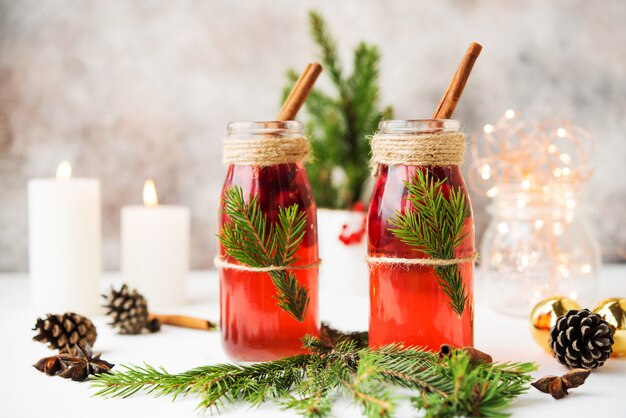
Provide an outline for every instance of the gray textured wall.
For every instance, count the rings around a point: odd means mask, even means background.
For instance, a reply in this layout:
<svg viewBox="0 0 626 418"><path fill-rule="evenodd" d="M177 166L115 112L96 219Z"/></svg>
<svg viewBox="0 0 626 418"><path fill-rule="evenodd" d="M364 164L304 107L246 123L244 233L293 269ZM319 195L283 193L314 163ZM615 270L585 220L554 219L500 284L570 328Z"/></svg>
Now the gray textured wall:
<svg viewBox="0 0 626 418"><path fill-rule="evenodd" d="M312 6L323 12L340 41L340 54L347 60L357 42L362 39L379 44L383 53L382 80L384 102L394 105L398 118L429 116L467 44L474 39L486 46L456 115L469 133L498 118L506 108L514 108L529 117L563 117L587 127L598 138L597 169L587 193L594 205L593 220L604 247L626 244L626 176L622 175L626 158L626 28L626 1L616 0L593 4L587 0L506 2L494 0L400 1L296 1L290 0L256 1L62 1L1 1L0 9L0 270L27 269L26 179L51 175L60 159L72 160L76 175L102 178L105 268L118 268L119 208L125 204L139 202L143 178L155 178L162 202L183 204L193 208L193 267L209 267L214 244L216 202L223 177L219 142L227 120L269 119L275 114L286 67L302 68L317 52L308 36L306 13ZM485 224L484 200L474 197L479 228Z"/></svg>

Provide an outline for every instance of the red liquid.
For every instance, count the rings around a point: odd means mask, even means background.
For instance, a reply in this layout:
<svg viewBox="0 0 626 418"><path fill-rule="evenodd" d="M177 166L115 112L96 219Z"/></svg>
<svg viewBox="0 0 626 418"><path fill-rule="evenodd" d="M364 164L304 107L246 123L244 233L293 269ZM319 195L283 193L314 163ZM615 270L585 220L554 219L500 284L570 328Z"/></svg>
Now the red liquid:
<svg viewBox="0 0 626 418"><path fill-rule="evenodd" d="M473 262L458 265L469 298L461 318L447 304L448 299L438 283L437 275L431 266L400 266L384 265L370 266L370 301L369 346L374 347L400 342L415 346L423 346L431 350L438 350L442 343L460 346L473 346ZM368 254L375 257L380 256L404 258L427 258L427 256L397 239L388 229L393 226L386 221L394 216L395 211L411 208L404 182L409 180L418 168L407 166L382 166L373 193L368 216ZM428 169L434 180L448 178L441 190L446 195L452 187L460 187L470 202L459 167L449 167L432 167ZM465 222L464 233L469 233L454 253L458 258L469 257L474 251L474 231L471 213Z"/></svg>
<svg viewBox="0 0 626 418"><path fill-rule="evenodd" d="M267 273L250 272L222 269L220 273L220 323L223 346L229 357L237 361L267 361L303 352L301 338L305 335L319 336L318 300L318 268L293 271L299 282L308 288L310 300L304 320L300 322L277 306L275 286ZM305 171L300 164L281 164L268 167L242 166L237 165L229 167L223 191L235 184L242 187L244 196L256 195L263 211L267 216L268 226L276 221L279 207L286 207L296 203L307 213L307 230L297 254L298 260L294 265L306 265L318 261L316 208ZM219 252L229 263L238 263L228 256L220 244ZM220 226L229 221L226 215L220 214Z"/></svg>

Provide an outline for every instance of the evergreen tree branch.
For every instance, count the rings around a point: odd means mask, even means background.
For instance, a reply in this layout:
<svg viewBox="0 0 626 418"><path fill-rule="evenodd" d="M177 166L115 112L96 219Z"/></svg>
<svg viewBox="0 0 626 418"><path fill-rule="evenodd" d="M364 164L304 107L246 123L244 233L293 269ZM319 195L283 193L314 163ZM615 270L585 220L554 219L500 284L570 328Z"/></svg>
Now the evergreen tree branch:
<svg viewBox="0 0 626 418"><path fill-rule="evenodd" d="M307 169L318 206L323 207L349 209L362 198L365 186L370 176L369 169L369 159L370 147L366 137L376 131L379 122L383 117L392 118L392 110L388 107L382 110L379 104L379 69L380 55L376 46L360 43L354 51L352 74L345 74L338 55L337 44L329 31L326 23L319 13L311 11L309 17L312 38L320 51L320 59L331 82L332 94L324 92L319 88L315 88L304 105L307 134L311 140L313 159L307 163ZM295 71L290 70L287 75L290 86L284 89L283 98L289 93L291 87L297 78Z"/></svg>
<svg viewBox="0 0 626 418"><path fill-rule="evenodd" d="M232 186L224 192L223 213L228 216L229 221L223 225L218 236L227 254L242 264L251 267L289 266L294 264L297 260L296 255L305 234L307 220L305 212L300 211L297 204L292 205L286 208L279 208L278 221L268 228L266 216L262 212L260 205L256 196L252 196L246 204L242 188L238 186ZM278 270L268 272L277 291L277 305L299 321L303 321L308 307L309 300L308 289L299 283L295 274L290 271Z"/></svg>
<svg viewBox="0 0 626 418"><path fill-rule="evenodd" d="M400 396L393 388L403 388L420 392L410 400L417 409L424 409L427 417L480 416L506 416L505 409L513 399L526 391L531 380L530 372L536 368L532 363L473 364L465 352L458 350L445 360L439 360L436 354L412 347L406 348L399 345L392 345L377 349L357 348L355 341L342 342L331 348L314 338L308 336L303 339L305 348L312 352L273 361L245 366L226 364L199 367L179 374L172 374L148 365L140 366L123 366L121 371L94 376L92 386L97 389L96 396L127 397L143 391L154 396L184 396L192 394L200 397L200 408L217 409L231 402L241 401L256 405L272 400L280 403L283 407L297 410L305 417L325 417L330 414L335 394L345 393L357 404L361 406L366 415L379 417L392 415Z"/></svg>
<svg viewBox="0 0 626 418"><path fill-rule="evenodd" d="M338 61L336 43L329 33L326 24L321 15L314 11L309 11L309 18L311 34L317 45L321 48L322 54L321 53L323 67L330 76L331 79L335 86L341 89L344 84L341 67Z"/></svg>
<svg viewBox="0 0 626 418"><path fill-rule="evenodd" d="M465 196L459 188L451 188L447 199L441 190L447 179L437 180L433 179L427 170L417 170L409 181L405 182L411 207L409 210L399 211L388 221L394 226L389 230L403 242L434 259L450 260L455 258L454 252L466 236L463 232L463 228L468 212ZM433 266L437 275L439 284L448 298L448 306L461 317L465 307L468 297L457 263L451 265Z"/></svg>

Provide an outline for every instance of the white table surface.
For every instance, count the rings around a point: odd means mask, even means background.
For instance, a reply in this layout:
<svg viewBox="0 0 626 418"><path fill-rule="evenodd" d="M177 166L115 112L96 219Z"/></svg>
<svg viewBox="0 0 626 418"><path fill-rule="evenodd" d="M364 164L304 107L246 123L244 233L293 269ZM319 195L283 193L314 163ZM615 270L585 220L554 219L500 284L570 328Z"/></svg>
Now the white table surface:
<svg viewBox="0 0 626 418"><path fill-rule="evenodd" d="M182 418L202 415L195 408L198 399L190 397L171 402L170 398L154 398L140 394L127 399L105 399L92 397L94 391L86 382L78 383L55 377L48 377L31 367L38 359L52 353L44 345L32 341L32 328L38 313L30 312L27 274L1 274L0 282L0 418L34 417L107 417L145 416ZM117 336L106 324L106 317L92 318L99 330L95 350L102 352L104 359L117 364L125 363L161 365L172 373L201 365L228 361L221 348L219 334L215 332L197 331L164 326L161 332L152 335L132 336ZM558 401L533 389L516 400L509 411L516 417L626 417L626 359L611 359L606 365L591 375L583 387L572 390L567 398ZM500 361L535 361L539 366L536 377L550 374L559 375L567 371L535 344L529 333L527 319L501 316L485 305L478 294L475 324L476 346ZM322 319L331 321L334 326L348 330L367 329L367 299L365 295L346 300L344 295L324 294L322 281L320 313ZM218 284L215 272L191 272L188 282L189 305L171 311L218 320ZM626 296L626 266L604 266L598 290L601 297ZM293 411L282 411L275 405L269 404L253 409L241 404L222 409L222 416L233 417L248 415L263 417L297 417ZM343 400L334 408L334 417L361 416L360 411ZM415 416L414 411L407 405L401 405L395 416ZM104 284L116 283L119 279L117 274L104 274Z"/></svg>

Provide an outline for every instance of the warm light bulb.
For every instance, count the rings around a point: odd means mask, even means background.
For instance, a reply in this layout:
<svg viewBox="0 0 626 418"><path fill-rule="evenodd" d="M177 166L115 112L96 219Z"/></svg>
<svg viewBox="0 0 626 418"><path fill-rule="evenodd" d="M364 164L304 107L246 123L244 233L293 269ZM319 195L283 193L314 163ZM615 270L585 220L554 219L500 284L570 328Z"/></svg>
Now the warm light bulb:
<svg viewBox="0 0 626 418"><path fill-rule="evenodd" d="M563 138L567 135L567 133L566 129L561 127L557 129L556 133L558 137Z"/></svg>
<svg viewBox="0 0 626 418"><path fill-rule="evenodd" d="M144 206L149 207L154 207L158 206L158 200L156 188L154 181L149 179L145 181L143 191L143 200Z"/></svg>
<svg viewBox="0 0 626 418"><path fill-rule="evenodd" d="M481 174L480 174L482 179L484 180L488 180L490 178L491 174L491 169L490 165L486 164L484 164L481 168L480 170Z"/></svg>
<svg viewBox="0 0 626 418"><path fill-rule="evenodd" d="M530 188L531 184L530 180L526 179L524 179L521 183L521 187L526 190Z"/></svg>
<svg viewBox="0 0 626 418"><path fill-rule="evenodd" d="M543 227L544 223L544 221L540 219L536 219L534 223L535 229L541 229Z"/></svg>
<svg viewBox="0 0 626 418"><path fill-rule="evenodd" d="M555 153L557 151L557 147L553 144L552 144L548 146L548 152L551 153Z"/></svg>
<svg viewBox="0 0 626 418"><path fill-rule="evenodd" d="M70 163L66 160L63 160L58 166L56 172L56 178L59 180L67 180L71 178L72 172L72 168Z"/></svg>
<svg viewBox="0 0 626 418"><path fill-rule="evenodd" d="M571 172L571 171L569 167L563 167L561 170L561 171L563 175L564 176L568 176Z"/></svg>
<svg viewBox="0 0 626 418"><path fill-rule="evenodd" d="M565 153L564 153L559 156L559 157L562 162L566 164L570 164L571 162L571 157L569 154Z"/></svg>
<svg viewBox="0 0 626 418"><path fill-rule="evenodd" d="M493 186L495 187L490 188L486 193L488 197L494 197L498 195L499 190L497 186Z"/></svg>
<svg viewBox="0 0 626 418"><path fill-rule="evenodd" d="M483 129L484 133L489 134L494 132L494 126L490 124L486 124Z"/></svg>
<svg viewBox="0 0 626 418"><path fill-rule="evenodd" d="M505 117L508 119L513 119L515 116L515 111L511 109L507 109L505 113Z"/></svg>

